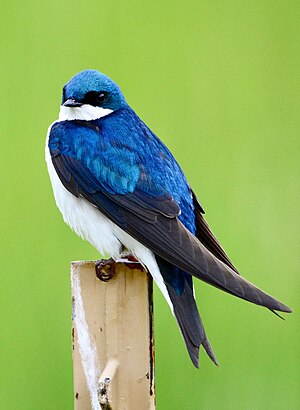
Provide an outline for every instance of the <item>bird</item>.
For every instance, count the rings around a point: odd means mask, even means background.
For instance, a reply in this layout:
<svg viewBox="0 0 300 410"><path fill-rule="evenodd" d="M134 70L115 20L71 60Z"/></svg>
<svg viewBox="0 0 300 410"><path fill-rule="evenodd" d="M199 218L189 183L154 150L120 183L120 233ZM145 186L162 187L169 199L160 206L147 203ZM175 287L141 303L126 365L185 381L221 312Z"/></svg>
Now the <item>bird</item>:
<svg viewBox="0 0 300 410"><path fill-rule="evenodd" d="M204 217L204 210L187 180L180 166L166 146L139 117L126 101L121 89L112 79L99 71L90 69L79 72L70 79L63 88L59 117L48 129L46 144L46 161L56 203L65 221L78 235L92 244L101 255L109 255L112 261L128 259L140 263L151 275L166 299L177 322L193 365L199 368L199 350L202 346L212 361L217 365L217 360L206 334L195 300L193 278L199 279L227 293L274 311L291 312L289 307L261 290L241 276L210 229Z"/></svg>

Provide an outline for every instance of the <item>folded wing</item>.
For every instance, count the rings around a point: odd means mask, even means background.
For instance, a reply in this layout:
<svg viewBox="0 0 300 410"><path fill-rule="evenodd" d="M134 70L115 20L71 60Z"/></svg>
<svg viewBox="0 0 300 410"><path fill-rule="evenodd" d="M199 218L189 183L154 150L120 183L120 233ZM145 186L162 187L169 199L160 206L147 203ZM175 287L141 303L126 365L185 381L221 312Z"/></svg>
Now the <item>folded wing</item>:
<svg viewBox="0 0 300 410"><path fill-rule="evenodd" d="M120 195L110 193L101 186L101 181L95 180L95 176L77 159L63 155L56 151L52 156L52 160L59 177L66 188L76 196L82 196L96 207L121 228L162 258L186 272L222 290L253 303L264 306L270 309L286 312L291 312L290 308L259 289L241 276L224 260L219 259L185 227L178 218L180 211L179 207L170 194L155 196L144 192L138 188L133 192Z"/></svg>

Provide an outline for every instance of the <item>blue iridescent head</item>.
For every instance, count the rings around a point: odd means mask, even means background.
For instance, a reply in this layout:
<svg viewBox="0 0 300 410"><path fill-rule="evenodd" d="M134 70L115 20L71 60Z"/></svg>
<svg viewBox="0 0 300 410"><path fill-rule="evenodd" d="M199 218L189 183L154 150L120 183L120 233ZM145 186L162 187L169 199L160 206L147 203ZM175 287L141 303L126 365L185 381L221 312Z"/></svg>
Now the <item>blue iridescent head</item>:
<svg viewBox="0 0 300 410"><path fill-rule="evenodd" d="M80 72L70 79L63 89L62 104L67 107L79 107L86 104L96 107L100 107L105 109L116 110L126 105L125 99L119 87L107 76L95 70L85 70Z"/></svg>

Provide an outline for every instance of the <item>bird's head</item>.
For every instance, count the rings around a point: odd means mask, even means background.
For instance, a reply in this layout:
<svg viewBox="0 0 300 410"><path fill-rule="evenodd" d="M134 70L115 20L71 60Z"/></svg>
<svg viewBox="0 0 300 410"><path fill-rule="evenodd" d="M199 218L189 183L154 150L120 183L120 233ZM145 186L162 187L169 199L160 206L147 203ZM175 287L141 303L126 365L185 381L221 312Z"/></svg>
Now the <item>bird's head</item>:
<svg viewBox="0 0 300 410"><path fill-rule="evenodd" d="M126 102L122 93L118 86L107 76L95 70L85 70L80 72L70 79L63 89L62 102L59 119L62 120L70 120L74 119L89 120L97 119L106 115L125 106Z"/></svg>

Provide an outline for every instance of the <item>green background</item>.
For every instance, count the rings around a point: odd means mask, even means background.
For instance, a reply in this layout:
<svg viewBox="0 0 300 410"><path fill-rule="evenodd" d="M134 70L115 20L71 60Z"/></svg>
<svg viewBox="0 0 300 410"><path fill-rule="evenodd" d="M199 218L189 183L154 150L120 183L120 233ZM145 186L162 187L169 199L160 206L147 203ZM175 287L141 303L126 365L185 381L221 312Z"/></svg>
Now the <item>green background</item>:
<svg viewBox="0 0 300 410"><path fill-rule="evenodd" d="M73 409L70 319L71 312L69 265L71 260L99 258L95 250L76 236L64 223L55 205L44 159L44 145L48 125L57 118L62 87L72 75L85 68L95 68L111 76L121 87L129 103L174 153L206 210L208 222L243 275L293 308L295 312L282 321L266 310L229 296L202 283L196 285L197 298L207 332L220 364L217 369L201 351L199 370L193 369L174 319L161 295L155 288L156 366L157 406L158 410L179 409L300 409L299 390L300 333L299 324L299 246L296 241L299 230L299 191L297 185L299 166L300 1L255 0L249 1L78 1L1 1L1 51L1 151L1 223L0 348L1 352L0 409Z"/></svg>

